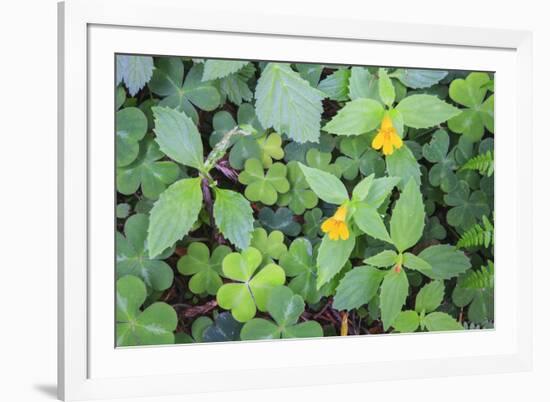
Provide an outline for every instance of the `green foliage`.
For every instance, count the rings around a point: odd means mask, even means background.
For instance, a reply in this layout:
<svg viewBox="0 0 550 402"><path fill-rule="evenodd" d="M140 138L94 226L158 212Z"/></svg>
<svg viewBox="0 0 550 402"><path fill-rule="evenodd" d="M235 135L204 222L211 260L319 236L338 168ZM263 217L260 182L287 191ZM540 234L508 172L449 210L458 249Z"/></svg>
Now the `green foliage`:
<svg viewBox="0 0 550 402"><path fill-rule="evenodd" d="M117 280L116 287L116 330L117 334L116 341L117 346L153 345L174 343L174 336L173 332L177 324L177 318L176 313L170 305L162 302L153 303L141 312L140 307L146 299L146 288L144 283L138 278L132 275L126 275Z"/></svg>
<svg viewBox="0 0 550 402"><path fill-rule="evenodd" d="M476 224L462 234L460 238L457 243L457 248L462 248L483 247L487 248L492 245L494 245L494 229L493 225L488 218L484 215L482 218L482 224Z"/></svg>
<svg viewBox="0 0 550 402"><path fill-rule="evenodd" d="M190 343L405 332L494 328L494 76L490 73L356 66L152 56L117 55L115 91L116 218L117 346L175 343Z"/></svg>

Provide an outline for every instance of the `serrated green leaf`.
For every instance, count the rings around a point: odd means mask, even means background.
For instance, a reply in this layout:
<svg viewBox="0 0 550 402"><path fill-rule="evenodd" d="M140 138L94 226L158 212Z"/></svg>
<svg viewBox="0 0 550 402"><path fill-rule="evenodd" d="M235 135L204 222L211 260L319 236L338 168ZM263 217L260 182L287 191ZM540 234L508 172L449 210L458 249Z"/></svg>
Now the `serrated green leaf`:
<svg viewBox="0 0 550 402"><path fill-rule="evenodd" d="M392 240L380 215L376 209L365 203L357 203L353 218L355 223L356 223L360 230L372 237L392 244Z"/></svg>
<svg viewBox="0 0 550 402"><path fill-rule="evenodd" d="M394 329L399 332L403 333L407 333L414 332L417 330L420 323L420 318L416 312L411 310L401 311L397 316L393 324Z"/></svg>
<svg viewBox="0 0 550 402"><path fill-rule="evenodd" d="M318 197L327 202L339 205L348 200L348 196L347 191L343 183L338 178L331 174L314 168L311 168L299 163L299 165L310 187Z"/></svg>
<svg viewBox="0 0 550 402"><path fill-rule="evenodd" d="M350 234L350 237L346 240L331 240L326 234L324 237L319 248L317 259L318 274L317 281L317 289L319 289L333 278L344 266L348 260L355 245L355 238L353 234Z"/></svg>
<svg viewBox="0 0 550 402"><path fill-rule="evenodd" d="M470 268L471 264L468 258L463 252L450 245L435 245L425 249L417 256L431 264L432 270L423 273L432 279L448 279L457 276Z"/></svg>
<svg viewBox="0 0 550 402"><path fill-rule="evenodd" d="M188 232L197 218L201 208L203 198L200 183L200 178L195 178L191 179L183 179L173 184L161 194L158 200L151 211L151 216L149 225L147 241L149 246L149 258L155 257L167 248L171 246L178 240L182 239Z"/></svg>
<svg viewBox="0 0 550 402"><path fill-rule="evenodd" d="M416 297L415 310L420 314L423 310L425 313L429 313L435 310L439 307L443 300L444 294L444 285L442 281L432 281L422 287Z"/></svg>
<svg viewBox="0 0 550 402"><path fill-rule="evenodd" d="M422 195L419 188L413 180L409 180L394 208L390 222L390 228L391 238L398 251L402 252L415 245L421 237L423 232L425 214L424 205L422 199Z"/></svg>
<svg viewBox="0 0 550 402"><path fill-rule="evenodd" d="M408 294L409 283L404 270L391 269L385 276L381 286L380 301L381 317L384 327L386 330L391 327L399 314Z"/></svg>
<svg viewBox="0 0 550 402"><path fill-rule="evenodd" d="M408 87L414 89L427 88L432 86L436 84L446 77L448 73L447 71L437 70L409 69L398 69L390 75L396 78Z"/></svg>
<svg viewBox="0 0 550 402"><path fill-rule="evenodd" d="M259 119L264 128L273 127L276 131L286 134L295 141L302 143L307 141L318 142L320 133L320 122L322 110L322 105L321 101L324 97L323 92L316 90L287 64L275 63L268 63L263 71L257 84L255 96L256 100L256 111Z"/></svg>
<svg viewBox="0 0 550 402"><path fill-rule="evenodd" d="M414 128L429 128L444 122L460 114L461 110L439 99L438 97L430 95L411 95L400 101L396 108L401 114L405 125Z"/></svg>
<svg viewBox="0 0 550 402"><path fill-rule="evenodd" d="M344 101L348 99L348 92L349 78L352 72L348 69L339 69L325 78L319 83L318 88L321 91L329 98L333 100L340 101Z"/></svg>
<svg viewBox="0 0 550 402"><path fill-rule="evenodd" d="M398 256L396 252L392 250L385 250L381 252L364 260L365 263L371 265L378 267L386 267L393 266L396 262L397 256Z"/></svg>
<svg viewBox="0 0 550 402"><path fill-rule="evenodd" d="M366 304L375 296L386 273L373 267L365 266L363 267L356 267L349 271L340 282L336 290L336 294L333 303L333 307L338 310L349 310L361 307Z"/></svg>
<svg viewBox="0 0 550 402"><path fill-rule="evenodd" d="M464 327L448 314L440 312L434 312L429 314L424 318L423 323L429 331L459 331L464 330Z"/></svg>
<svg viewBox="0 0 550 402"><path fill-rule="evenodd" d="M382 120L384 113L384 108L379 102L372 99L360 98L346 103L344 107L323 127L323 130L333 134L342 135L358 135L366 133L377 128Z"/></svg>
<svg viewBox="0 0 550 402"><path fill-rule="evenodd" d="M367 68L361 67L352 67L349 82L349 95L352 100L360 98L368 98L380 101L378 87L378 81L374 75L369 72Z"/></svg>
<svg viewBox="0 0 550 402"><path fill-rule="evenodd" d="M234 245L240 249L244 249L249 246L254 222L253 211L248 201L240 194L234 191L215 188L215 199L213 211L215 221L222 234Z"/></svg>
<svg viewBox="0 0 550 402"><path fill-rule="evenodd" d="M249 63L248 61L228 60L220 60L210 59L205 61L204 66L202 77L202 81L208 81L223 78L229 75L237 72Z"/></svg>
<svg viewBox="0 0 550 402"><path fill-rule="evenodd" d="M131 96L136 95L138 91L142 89L152 77L154 67L153 62L153 57L148 56L116 55L116 65L117 85L122 82L126 85Z"/></svg>
<svg viewBox="0 0 550 402"><path fill-rule="evenodd" d="M407 268L418 271L422 273L426 274L432 271L432 268L430 264L417 256L411 253L407 252L403 254L403 265Z"/></svg>
<svg viewBox="0 0 550 402"><path fill-rule="evenodd" d="M385 68L380 68L378 72L379 82L379 94L381 101L389 107L394 103L396 97L396 93L392 81L389 77Z"/></svg>
<svg viewBox="0 0 550 402"><path fill-rule="evenodd" d="M396 148L392 154L386 156L386 162L388 174L389 176L396 177L401 179L398 184L400 188L404 188L405 184L412 178L419 186L421 181L420 177L421 177L420 167L416 159L408 146L405 145L397 149Z"/></svg>

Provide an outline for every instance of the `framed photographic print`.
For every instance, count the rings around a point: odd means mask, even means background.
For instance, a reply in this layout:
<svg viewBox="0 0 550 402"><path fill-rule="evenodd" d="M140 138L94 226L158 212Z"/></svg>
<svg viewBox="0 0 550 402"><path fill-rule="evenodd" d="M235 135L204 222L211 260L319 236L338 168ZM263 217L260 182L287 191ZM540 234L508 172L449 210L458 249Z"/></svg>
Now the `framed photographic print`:
<svg viewBox="0 0 550 402"><path fill-rule="evenodd" d="M59 396L67 400L171 394L525 370L531 366L530 249L531 35L523 32L353 21L324 21L300 16L234 15L229 18L186 8L175 1L138 2L73 0L60 4L60 148ZM123 12L131 4L134 13Z"/></svg>

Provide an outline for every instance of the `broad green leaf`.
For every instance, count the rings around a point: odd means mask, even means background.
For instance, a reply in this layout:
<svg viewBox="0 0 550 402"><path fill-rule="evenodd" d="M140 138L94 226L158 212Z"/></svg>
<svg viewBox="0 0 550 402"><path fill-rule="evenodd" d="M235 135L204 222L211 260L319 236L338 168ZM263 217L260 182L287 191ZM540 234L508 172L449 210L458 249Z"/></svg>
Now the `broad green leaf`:
<svg viewBox="0 0 550 402"><path fill-rule="evenodd" d="M377 239L392 243L392 240L378 211L373 207L363 202L357 204L353 217L354 221L361 230L368 235Z"/></svg>
<svg viewBox="0 0 550 402"><path fill-rule="evenodd" d="M323 65L307 63L295 63L295 66L299 73L302 78L309 82L312 87L316 87L322 74L324 67Z"/></svg>
<svg viewBox="0 0 550 402"><path fill-rule="evenodd" d="M293 213L287 208L279 208L274 212L271 208L263 207L258 214L258 218L262 226L269 231L278 230L289 236L297 236L300 232L301 229L300 224L295 221Z"/></svg>
<svg viewBox="0 0 550 402"><path fill-rule="evenodd" d="M340 178L342 174L340 166L335 163L331 164L332 156L331 152L322 152L317 149L309 149L306 154L306 161L308 166L312 168L320 170L331 174L338 178Z"/></svg>
<svg viewBox="0 0 550 402"><path fill-rule="evenodd" d="M424 274L433 279L448 279L457 276L470 268L471 264L467 256L461 251L450 245L434 245L423 250L418 256L430 264L433 270L424 272Z"/></svg>
<svg viewBox="0 0 550 402"><path fill-rule="evenodd" d="M303 322L286 328L282 334L284 338L306 338L323 337L323 330L320 324L316 321L311 320L309 321Z"/></svg>
<svg viewBox="0 0 550 402"><path fill-rule="evenodd" d="M390 228L391 238L398 251L402 252L415 245L421 237L423 232L425 214L424 205L422 199L422 195L419 188L413 180L409 180L402 193L393 210L390 222Z"/></svg>
<svg viewBox="0 0 550 402"><path fill-rule="evenodd" d="M384 177L375 179L369 189L369 191L365 199L365 203L375 208L379 208L380 206L388 196L396 185L401 181L401 177Z"/></svg>
<svg viewBox="0 0 550 402"><path fill-rule="evenodd" d="M147 244L146 240L149 221L148 216L143 214L136 214L127 219L124 226L124 236L117 232L116 237L116 273L118 278L128 275L133 275L139 277L151 289L158 291L162 291L170 287L173 281L173 272L169 265L160 258L156 259L150 259L148 255Z"/></svg>
<svg viewBox="0 0 550 402"><path fill-rule="evenodd" d="M374 173L363 179L358 183L355 186L352 193L352 199L356 201L363 201L367 196L374 179Z"/></svg>
<svg viewBox="0 0 550 402"><path fill-rule="evenodd" d="M268 299L273 288L277 286L285 284L285 272L280 266L273 263L268 264L249 281L249 286L257 306L260 311L266 311Z"/></svg>
<svg viewBox="0 0 550 402"><path fill-rule="evenodd" d="M156 140L159 145L161 150L172 159L184 165L196 168L201 169L203 165L203 148L200 135L193 121L182 112L172 109L164 107L152 107L155 120L155 128Z"/></svg>
<svg viewBox="0 0 550 402"><path fill-rule="evenodd" d="M256 110L259 120L264 128L272 127L278 132L287 134L293 140L302 143L307 141L318 142L320 133L320 124L324 94L320 91L314 88L287 64L277 63L268 63L258 81L255 94L256 102Z"/></svg>
<svg viewBox="0 0 550 402"><path fill-rule="evenodd" d="M195 342L204 342L203 335L205 330L213 324L212 318L205 316L200 316L192 323L191 330L192 336Z"/></svg>
<svg viewBox="0 0 550 402"><path fill-rule="evenodd" d="M116 158L117 166L126 166L135 160L139 152L139 142L145 135L147 131L147 118L141 110L135 107L129 107L118 111L116 114Z"/></svg>
<svg viewBox="0 0 550 402"><path fill-rule="evenodd" d="M248 82L251 79L255 72L255 67L251 64L247 64L237 72L224 77L218 80L218 87L222 97L226 97L236 105L241 105L244 101L248 102L252 101L253 93L249 87Z"/></svg>
<svg viewBox="0 0 550 402"><path fill-rule="evenodd" d="M315 193L320 198L326 202L339 205L348 200L348 193L343 183L338 178L331 174L322 171L318 169L308 167L300 163L299 165L310 187Z"/></svg>
<svg viewBox="0 0 550 402"><path fill-rule="evenodd" d="M243 250L249 246L254 222L253 211L248 201L240 194L234 191L215 188L215 199L213 211L215 221L221 233L236 247Z"/></svg>
<svg viewBox="0 0 550 402"><path fill-rule="evenodd" d="M305 177L300 168L298 162L292 161L287 164L287 178L290 184L290 190L286 193L280 195L278 201L278 205L283 206L288 206L296 214L300 215L304 213L306 209L314 208L318 202L318 196L310 189Z"/></svg>
<svg viewBox="0 0 550 402"><path fill-rule="evenodd" d="M288 285L294 292L302 296L307 303L315 303L319 301L322 295L316 288L317 273L317 269L313 254L312 246L309 240L302 238L298 238L293 241L290 246L288 251L281 256L279 263L281 267L285 270L286 276L292 278Z"/></svg>
<svg viewBox="0 0 550 402"><path fill-rule="evenodd" d="M116 217L119 219L124 219L128 217L130 213L130 209L131 209L130 205L126 203L118 203L116 207Z"/></svg>
<svg viewBox="0 0 550 402"><path fill-rule="evenodd" d="M194 178L192 179L182 179L173 184L161 194L158 200L151 211L151 216L149 225L147 242L149 247L149 257L151 258L156 256L182 238L187 234L196 220L202 206L202 202L203 198L200 184L201 178Z"/></svg>
<svg viewBox="0 0 550 402"><path fill-rule="evenodd" d="M207 328L203 333L203 340L206 342L222 342L239 340L242 324L235 320L230 312L223 312L216 317L214 324Z"/></svg>
<svg viewBox="0 0 550 402"><path fill-rule="evenodd" d="M421 181L420 177L421 177L420 167L415 157L406 144L400 148L395 150L391 155L386 156L386 162L388 174L389 176L399 178L401 179L398 184L400 188L403 188L408 181L412 178L419 186Z"/></svg>
<svg viewBox="0 0 550 402"><path fill-rule="evenodd" d="M384 108L379 102L372 99L360 98L346 103L344 107L323 127L323 130L333 134L342 135L358 135L366 133L373 130L379 126L384 114Z"/></svg>
<svg viewBox="0 0 550 402"><path fill-rule="evenodd" d="M418 329L420 322L420 318L416 312L411 310L401 311L397 316L393 324L394 329L399 332L403 333L407 333L414 332Z"/></svg>
<svg viewBox="0 0 550 402"><path fill-rule="evenodd" d="M390 75L396 78L400 81L406 86L413 89L427 88L432 86L436 84L440 81L447 76L448 72L440 70L407 69L398 69Z"/></svg>
<svg viewBox="0 0 550 402"><path fill-rule="evenodd" d="M448 314L440 312L434 312L429 314L423 319L423 323L429 331L457 331L464 330L464 327Z"/></svg>
<svg viewBox="0 0 550 402"><path fill-rule="evenodd" d="M385 250L381 252L364 260L365 263L371 265L378 267L387 267L395 265L398 256L396 252L392 250Z"/></svg>
<svg viewBox="0 0 550 402"><path fill-rule="evenodd" d="M320 246L317 258L318 275L317 280L317 289L319 289L325 284L329 282L335 275L339 273L349 259L355 245L355 238L353 234L350 234L350 237L346 240L332 240L326 235L324 236Z"/></svg>
<svg viewBox="0 0 550 402"><path fill-rule="evenodd" d="M116 346L156 345L163 344L173 344L175 340L174 335L178 320L176 313L172 307L165 303L161 302L154 303L149 306L141 313L139 308L145 300L146 296L145 284L138 277L131 275L127 275L117 280L116 305Z"/></svg>
<svg viewBox="0 0 550 402"><path fill-rule="evenodd" d="M420 314L423 310L425 313L429 313L435 310L439 307L443 300L445 287L442 281L432 281L422 287L416 297L415 310Z"/></svg>
<svg viewBox="0 0 550 402"><path fill-rule="evenodd" d="M260 318L255 318L245 323L241 331L240 336L242 340L251 340L274 339L280 339L281 335L281 329L274 323L272 321Z"/></svg>
<svg viewBox="0 0 550 402"><path fill-rule="evenodd" d="M349 95L352 100L360 98L368 98L380 101L378 87L378 81L374 75L370 73L368 69L363 67L351 67L351 74L349 80Z"/></svg>
<svg viewBox="0 0 550 402"><path fill-rule="evenodd" d="M318 88L321 91L329 98L336 101L344 101L348 99L348 92L349 78L352 72L348 69L339 69L325 78L319 83Z"/></svg>
<svg viewBox="0 0 550 402"><path fill-rule="evenodd" d="M152 76L154 67L153 62L153 57L148 56L116 55L116 67L117 85L123 81L126 86L131 96L135 96L148 82Z"/></svg>
<svg viewBox="0 0 550 402"><path fill-rule="evenodd" d="M364 266L362 267L356 267L349 271L340 282L336 290L336 294L333 303L333 307L338 310L350 310L361 307L366 304L375 296L386 273L373 267Z"/></svg>
<svg viewBox="0 0 550 402"><path fill-rule="evenodd" d="M290 185L286 177L287 171L287 166L281 163L276 163L271 166L265 174L262 163L256 159L248 159L245 164L245 169L239 175L239 182L246 185L245 196L251 201L260 201L266 205L272 205L276 203L278 197L278 193L285 193L290 189Z"/></svg>
<svg viewBox="0 0 550 402"><path fill-rule="evenodd" d="M305 309L304 301L301 296L293 294L292 290L285 286L279 286L273 289L267 303L267 310L279 327L286 327L295 324Z"/></svg>
<svg viewBox="0 0 550 402"><path fill-rule="evenodd" d="M390 108L395 101L396 95L395 89L392 82L387 73L386 69L380 68L378 72L379 80L379 94L380 98L383 102L385 104Z"/></svg>
<svg viewBox="0 0 550 402"><path fill-rule="evenodd" d="M406 273L403 269L397 270L392 268L385 276L382 282L381 289L380 300L381 317L385 331L392 326L395 320L399 314L408 294L409 285Z"/></svg>
<svg viewBox="0 0 550 402"><path fill-rule="evenodd" d="M403 265L407 268L418 271L427 275L432 272L432 268L430 264L417 256L411 253L407 252L403 254Z"/></svg>
<svg viewBox="0 0 550 402"><path fill-rule="evenodd" d="M167 186L177 180L180 175L180 169L176 163L170 161L160 160L165 156L159 149L158 145L151 136L147 136L140 142L140 150L138 156L131 164L121 167L117 167L117 191L125 195L130 195L136 193L141 185L141 190L144 196L152 200L157 199L160 194L165 190Z"/></svg>
<svg viewBox="0 0 550 402"><path fill-rule="evenodd" d="M208 81L223 78L229 75L237 72L250 62L246 61L230 60L220 60L210 59L205 61L203 70L202 81Z"/></svg>
<svg viewBox="0 0 550 402"><path fill-rule="evenodd" d="M192 275L189 284L189 288L193 293L198 294L207 293L214 296L222 283L220 276L222 271L221 267L223 258L231 252L230 248L222 245L215 248L210 257L210 251L204 243L194 242L188 247L187 254L182 257L178 260L177 267L179 272L184 275Z"/></svg>
<svg viewBox="0 0 550 402"><path fill-rule="evenodd" d="M421 95L412 95L405 98L395 107L401 113L405 125L414 128L428 128L440 124L461 113L461 110L441 100L437 96L419 94Z"/></svg>

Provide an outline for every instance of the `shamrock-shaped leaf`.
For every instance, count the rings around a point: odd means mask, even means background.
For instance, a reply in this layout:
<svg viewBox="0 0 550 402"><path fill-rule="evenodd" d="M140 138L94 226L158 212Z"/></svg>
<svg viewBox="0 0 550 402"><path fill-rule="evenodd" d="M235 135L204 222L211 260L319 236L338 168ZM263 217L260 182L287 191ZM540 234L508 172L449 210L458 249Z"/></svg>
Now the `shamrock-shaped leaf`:
<svg viewBox="0 0 550 402"><path fill-rule="evenodd" d="M272 165L264 176L264 170L261 162L257 159L248 159L245 164L245 170L239 174L239 181L247 186L245 190L245 196L251 201L260 201L266 205L273 205L277 201L278 193L284 193L288 191L290 187L289 183L286 177L287 169L285 165L281 163L276 163Z"/></svg>
<svg viewBox="0 0 550 402"><path fill-rule="evenodd" d="M250 247L240 253L232 253L227 255L224 259L222 265L224 276L237 282L234 283L228 283L221 286L218 291L217 296L218 304L223 308L231 311L234 317L237 321L244 322L248 321L254 317L258 308L261 311L266 311L267 300L270 292L273 287L284 284L285 280L285 274L283 269L277 265L272 263L268 264L255 274L262 261L262 255L257 249Z"/></svg>
<svg viewBox="0 0 550 402"><path fill-rule="evenodd" d="M314 88L287 64L277 63L268 63L264 69L258 81L255 94L257 115L263 127L268 128L272 127L278 132L286 134L295 141L303 143L307 141L318 142L320 133L320 124L324 94L320 91Z"/></svg>
<svg viewBox="0 0 550 402"><path fill-rule="evenodd" d="M299 238L292 242L288 251L283 254L279 262L281 267L285 270L287 276L293 278L288 285L294 292L302 296L307 303L317 303L323 294L316 288L317 273L317 269L314 257L311 243L307 239Z"/></svg>
<svg viewBox="0 0 550 402"><path fill-rule="evenodd" d="M273 164L273 160L279 160L283 158L284 152L281 146L282 144L282 140L280 135L276 133L271 133L271 134L260 137L257 141L261 150L261 159L264 167L269 168Z"/></svg>
<svg viewBox="0 0 550 402"><path fill-rule="evenodd" d="M337 164L331 164L332 156L330 152L322 152L314 148L307 151L306 156L306 161L308 166L312 168L318 169L332 174L337 177L340 178L342 174L342 168Z"/></svg>
<svg viewBox="0 0 550 402"><path fill-rule="evenodd" d="M484 127L491 132L493 132L494 119L493 115L494 111L494 95L489 96L489 98L485 99L488 89L486 84L491 80L487 73L472 72L464 79L455 79L451 84L449 90L449 96L456 102L466 107L461 114L449 120L448 125L453 132L460 133L467 137L470 141L475 142L481 139L484 131Z"/></svg>
<svg viewBox="0 0 550 402"><path fill-rule="evenodd" d="M230 312L223 312L216 317L214 324L205 329L203 333L203 340L206 342L222 342L239 340L242 323L235 320Z"/></svg>
<svg viewBox="0 0 550 402"><path fill-rule="evenodd" d="M429 181L432 186L439 187L447 193L454 189L458 182L458 180L454 172L456 170L457 166L452 153L448 154L450 138L445 130L439 129L434 133L431 141L423 146L423 156L434 165L429 172Z"/></svg>
<svg viewBox="0 0 550 402"><path fill-rule="evenodd" d="M231 252L230 248L222 245L215 248L211 255L208 247L203 243L195 242L190 245L187 250L187 254L183 256L178 260L177 267L179 272L184 275L192 275L189 284L189 288L193 293L198 294L207 293L214 296L222 283L221 277L220 279L222 259Z"/></svg>
<svg viewBox="0 0 550 402"><path fill-rule="evenodd" d="M256 228L252 234L250 245L260 251L263 257L262 263L264 264L278 260L287 252L287 248L284 242L284 235L281 231L275 230L268 234L264 228Z"/></svg>
<svg viewBox="0 0 550 402"><path fill-rule="evenodd" d="M447 212L447 222L451 225L457 228L467 229L471 227L484 215L490 215L487 196L483 191L474 191L472 194L468 185L465 181L461 180L455 188L448 194L444 196L445 203L453 207Z"/></svg>
<svg viewBox="0 0 550 402"><path fill-rule="evenodd" d="M173 308L169 305L163 302L157 302L150 305L141 313L140 308L146 298L147 294L145 285L138 277L131 275L126 275L117 280L116 288L117 292L116 297L116 346L123 346L149 345L170 344L174 343L174 331L177 325L177 315Z"/></svg>
<svg viewBox="0 0 550 402"><path fill-rule="evenodd" d="M141 110L135 107L129 107L118 111L116 114L116 156L117 166L125 166L131 163L138 156L139 150L139 142L145 135L147 131L147 118Z"/></svg>
<svg viewBox="0 0 550 402"><path fill-rule="evenodd" d="M148 216L143 214L136 214L127 219L124 226L124 232L125 236L118 232L116 234L116 272L118 278L129 274L141 278L147 286L149 288L156 291L161 291L171 287L173 280L173 272L169 265L161 260L171 254L171 250L155 258L149 259L146 240L149 221Z"/></svg>
<svg viewBox="0 0 550 402"><path fill-rule="evenodd" d="M378 177L383 175L385 168L384 161L378 152L375 151L371 148L370 143L366 136L355 136L357 137L344 138L340 144L340 151L346 156L339 156L335 162L341 169L343 177L348 180L352 180L356 178L360 170L363 175L367 176L373 173Z"/></svg>
<svg viewBox="0 0 550 402"><path fill-rule="evenodd" d="M309 321L297 324L298 319L305 309L304 302L301 296L293 294L292 290L284 286L280 286L273 289L267 303L267 310L275 322L266 319L256 318L249 321L244 325L241 331L241 338L244 340L269 339L319 337L323 336L323 330L319 323L315 321Z"/></svg>
<svg viewBox="0 0 550 402"><path fill-rule="evenodd" d="M311 240L315 239L319 236L322 236L323 233L321 229L321 222L323 215L323 211L319 208L315 208L311 210L304 213L304 224L302 230L303 230L303 234Z"/></svg>
<svg viewBox="0 0 550 402"><path fill-rule="evenodd" d="M147 136L140 144L140 151L136 159L130 164L126 166L117 168L117 175L116 179L118 192L126 195L130 195L136 192L140 186L144 196L151 199L157 199L160 194L165 190L167 186L175 181L180 176L180 168L173 162L160 160L165 156L159 149L158 145L152 137Z"/></svg>
<svg viewBox="0 0 550 402"><path fill-rule="evenodd" d="M311 149L317 149L323 153L331 153L335 146L335 137L328 134L321 134L319 141L319 143L307 142L305 143L289 142L285 145L284 150L284 158L285 162L296 161L306 164L306 156L307 152Z"/></svg>
<svg viewBox="0 0 550 402"><path fill-rule="evenodd" d="M318 202L318 198L313 191L309 189L309 186L297 162L293 161L287 164L287 177L290 184L290 191L280 195L278 201L278 205L283 206L289 206L292 211L298 215L303 214L306 209L310 209L316 206Z"/></svg>
<svg viewBox="0 0 550 402"><path fill-rule="evenodd" d="M160 101L159 106L165 106L182 111L196 123L198 122L198 114L194 106L207 111L211 111L218 107L221 99L218 91L210 81L202 82L203 68L203 64L197 64L192 67L187 74L184 82L184 66L181 58L171 57L156 58L156 64L152 78L148 85L152 92L164 98Z"/></svg>
<svg viewBox="0 0 550 402"><path fill-rule="evenodd" d="M131 96L135 96L145 85L152 77L154 67L153 62L153 57L147 56L117 55L116 60L116 65L117 85L123 82L125 83Z"/></svg>
<svg viewBox="0 0 550 402"><path fill-rule="evenodd" d="M285 207L279 208L274 212L271 208L265 207L259 211L258 218L262 226L269 231L278 230L289 236L295 236L300 233L301 227L299 223L294 220L294 216L291 210Z"/></svg>

